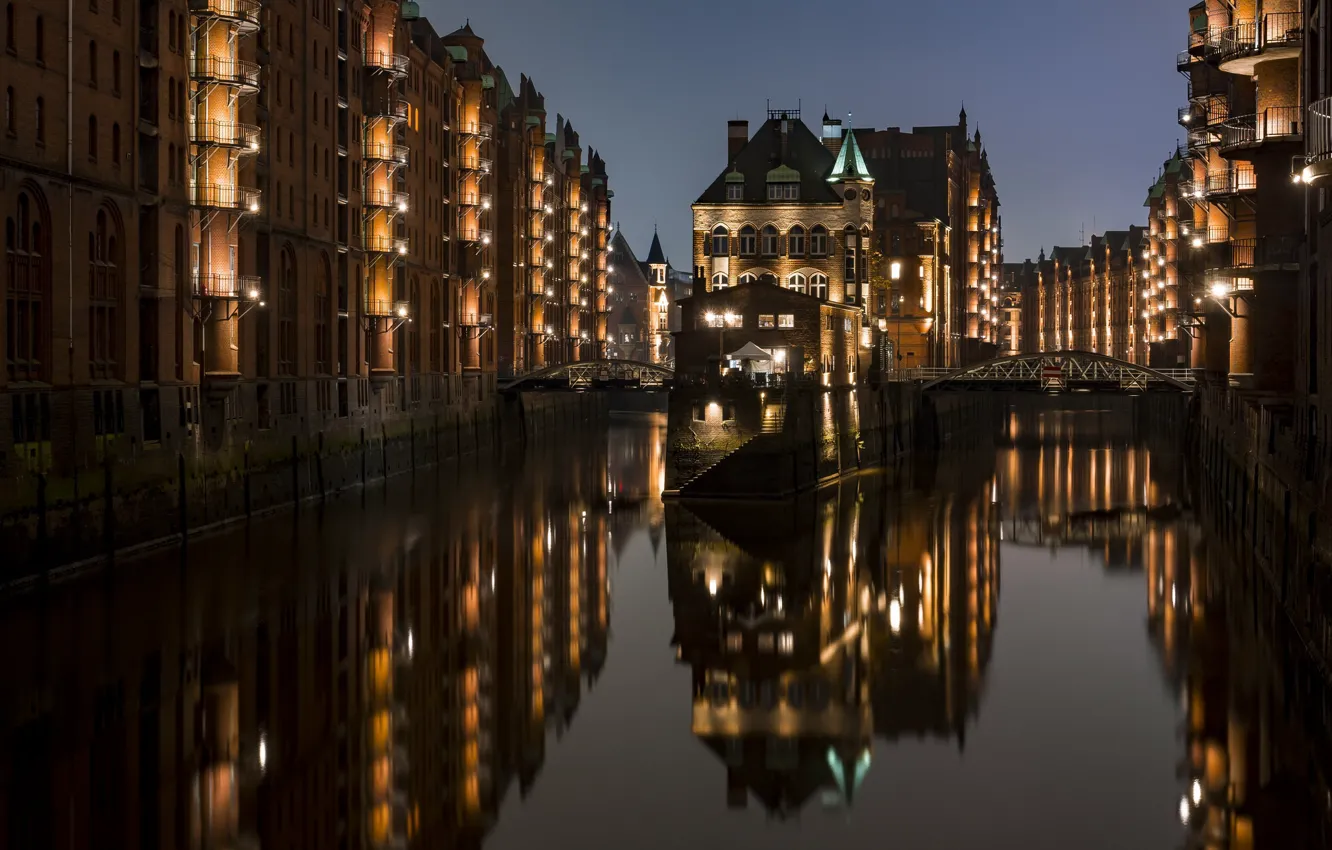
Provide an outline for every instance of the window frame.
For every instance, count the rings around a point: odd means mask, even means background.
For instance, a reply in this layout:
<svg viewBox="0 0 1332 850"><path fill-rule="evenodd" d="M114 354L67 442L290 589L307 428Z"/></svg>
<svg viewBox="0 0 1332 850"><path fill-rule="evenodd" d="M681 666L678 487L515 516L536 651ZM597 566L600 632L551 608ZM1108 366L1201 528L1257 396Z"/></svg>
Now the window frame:
<svg viewBox="0 0 1332 850"><path fill-rule="evenodd" d="M827 228L819 223L811 228L809 235L809 256L814 257L825 257L829 256L829 234Z"/></svg>
<svg viewBox="0 0 1332 850"><path fill-rule="evenodd" d="M752 225L744 225L739 232L738 254L742 257L755 257L757 254L758 242L758 230Z"/></svg>
<svg viewBox="0 0 1332 850"><path fill-rule="evenodd" d="M808 246L808 232L802 225L796 224L788 231L787 238L787 255L790 257L805 257Z"/></svg>

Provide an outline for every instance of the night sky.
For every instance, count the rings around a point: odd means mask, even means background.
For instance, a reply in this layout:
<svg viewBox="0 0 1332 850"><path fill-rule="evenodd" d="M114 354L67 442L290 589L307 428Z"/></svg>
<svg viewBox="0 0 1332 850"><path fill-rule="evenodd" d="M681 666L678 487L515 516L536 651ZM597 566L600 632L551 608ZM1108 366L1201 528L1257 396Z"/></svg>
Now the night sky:
<svg viewBox="0 0 1332 850"><path fill-rule="evenodd" d="M770 98L774 109L803 105L804 119L816 130L824 109L860 128L954 123L964 101L972 128L980 127L1000 192L1008 262L1034 256L1042 246L1079 244L1083 226L1088 234L1146 222L1143 200L1161 165L1183 134L1174 117L1186 100L1185 80L1174 69L1175 56L1185 43L1188 3L1183 0L1120 0L1114 3L1060 0L854 0L818 3L777 0L495 0L464 3L422 0L422 12L443 35L468 19L516 88L520 72L533 77L549 108L548 130L557 111L571 119L584 144L603 152L615 197L612 210L641 259L656 225L675 267L690 269L690 204L725 166L726 121L745 117L755 130Z"/></svg>

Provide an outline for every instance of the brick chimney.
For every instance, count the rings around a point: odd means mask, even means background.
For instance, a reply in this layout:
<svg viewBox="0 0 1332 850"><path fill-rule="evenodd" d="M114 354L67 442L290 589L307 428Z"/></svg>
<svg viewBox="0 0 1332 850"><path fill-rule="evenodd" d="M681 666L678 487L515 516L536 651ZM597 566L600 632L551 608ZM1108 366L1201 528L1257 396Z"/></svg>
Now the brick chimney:
<svg viewBox="0 0 1332 850"><path fill-rule="evenodd" d="M825 147L835 156L839 154L843 140L842 120L836 119L831 119L826 112L823 117L822 136L822 141Z"/></svg>
<svg viewBox="0 0 1332 850"><path fill-rule="evenodd" d="M749 142L748 120L733 120L728 122L728 162L733 162L740 151Z"/></svg>

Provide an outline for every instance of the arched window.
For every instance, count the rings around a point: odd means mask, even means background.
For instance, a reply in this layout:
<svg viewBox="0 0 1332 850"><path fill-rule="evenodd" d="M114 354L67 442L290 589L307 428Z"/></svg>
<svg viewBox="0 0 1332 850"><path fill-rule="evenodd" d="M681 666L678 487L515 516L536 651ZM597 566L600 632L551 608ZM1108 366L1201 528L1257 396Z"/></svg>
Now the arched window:
<svg viewBox="0 0 1332 850"><path fill-rule="evenodd" d="M844 231L844 243L845 247L844 260L844 280L850 283L856 282L856 270L859 235L852 226L848 225ZM850 289L851 297L854 298L854 289Z"/></svg>
<svg viewBox="0 0 1332 850"><path fill-rule="evenodd" d="M35 108L35 115L36 137L39 143L45 143L45 118L44 99L40 96L36 99Z"/></svg>
<svg viewBox="0 0 1332 850"><path fill-rule="evenodd" d="M712 252L713 256L725 256L729 255L729 230L723 225L717 225L712 232Z"/></svg>
<svg viewBox="0 0 1332 850"><path fill-rule="evenodd" d="M316 374L332 374L330 323L332 290L332 274L330 262L326 253L320 253L320 274L316 284L314 303L315 346Z"/></svg>
<svg viewBox="0 0 1332 850"><path fill-rule="evenodd" d="M810 289L809 294L821 300L827 300L828 294L828 278L824 275L819 273L811 276L809 280Z"/></svg>
<svg viewBox="0 0 1332 850"><path fill-rule="evenodd" d="M828 230L822 225L815 225L810 232L810 245L809 252L811 256L827 256L828 252Z"/></svg>
<svg viewBox="0 0 1332 850"><path fill-rule="evenodd" d="M90 237L89 270L89 355L90 376L95 379L113 379L119 377L119 362L120 337L118 326L122 291L121 264L119 256L121 242L116 218L104 208L97 211L94 230Z"/></svg>
<svg viewBox="0 0 1332 850"><path fill-rule="evenodd" d="M751 257L757 253L757 230L751 225L745 225L741 230L739 234L739 244L738 251L740 256Z"/></svg>
<svg viewBox="0 0 1332 850"><path fill-rule="evenodd" d="M757 281L757 277L751 273L745 273L740 276L739 283L743 285L755 283Z"/></svg>
<svg viewBox="0 0 1332 850"><path fill-rule="evenodd" d="M791 257L801 257L805 256L806 250L806 232L802 225L795 225L790 230L788 236L788 255Z"/></svg>
<svg viewBox="0 0 1332 850"><path fill-rule="evenodd" d="M174 10L169 10L168 15L168 25L167 23L169 49L173 51L176 49L176 16Z"/></svg>
<svg viewBox="0 0 1332 850"><path fill-rule="evenodd" d="M277 370L279 376L292 376L296 375L297 343L297 270L293 249L288 245L283 247L281 252L277 307L279 326L278 357Z"/></svg>
<svg viewBox="0 0 1332 850"><path fill-rule="evenodd" d="M319 170L318 145L314 144L312 148L310 160L314 176L318 176Z"/></svg>
<svg viewBox="0 0 1332 850"><path fill-rule="evenodd" d="M803 294L807 292L808 281L805 275L801 273L792 273L787 280L787 288Z"/></svg>
<svg viewBox="0 0 1332 850"><path fill-rule="evenodd" d="M119 50L114 50L112 56L113 93L119 95L121 91L121 64Z"/></svg>
<svg viewBox="0 0 1332 850"><path fill-rule="evenodd" d="M766 225L762 231L761 252L766 257L776 257L779 252L779 234L777 228L772 225Z"/></svg>
<svg viewBox="0 0 1332 850"><path fill-rule="evenodd" d="M168 148L168 183L175 186L176 180L176 151L174 143L169 143Z"/></svg>
<svg viewBox="0 0 1332 850"><path fill-rule="evenodd" d="M97 88L98 82L98 74L97 67L98 63L97 48L95 41L90 41L88 48L89 74L89 84L93 89Z"/></svg>
<svg viewBox="0 0 1332 850"><path fill-rule="evenodd" d="M113 123L112 132L112 145L111 149L112 163L112 167L119 168L121 156L121 137L119 123Z"/></svg>
<svg viewBox="0 0 1332 850"><path fill-rule="evenodd" d="M729 277L724 273L717 273L712 276L711 283L712 290L726 289L729 285Z"/></svg>
<svg viewBox="0 0 1332 850"><path fill-rule="evenodd" d="M14 95L14 88L11 86L6 88L4 108L4 124L6 133L12 135L16 133Z"/></svg>
<svg viewBox="0 0 1332 850"><path fill-rule="evenodd" d="M15 25L15 8L13 2L6 3L5 22L5 46L8 51L12 52L16 51Z"/></svg>
<svg viewBox="0 0 1332 850"><path fill-rule="evenodd" d="M91 161L96 161L98 156L98 128L96 116L90 115L88 119L88 138L87 142L88 152L88 156Z"/></svg>
<svg viewBox="0 0 1332 850"><path fill-rule="evenodd" d="M44 22L42 16L39 15L35 21L35 55L36 61L40 64L44 64L45 60L44 43Z"/></svg>
<svg viewBox="0 0 1332 850"><path fill-rule="evenodd" d="M13 214L6 219L5 233L6 273L6 365L9 382L47 381L50 361L50 266L44 205L28 189L20 189Z"/></svg>

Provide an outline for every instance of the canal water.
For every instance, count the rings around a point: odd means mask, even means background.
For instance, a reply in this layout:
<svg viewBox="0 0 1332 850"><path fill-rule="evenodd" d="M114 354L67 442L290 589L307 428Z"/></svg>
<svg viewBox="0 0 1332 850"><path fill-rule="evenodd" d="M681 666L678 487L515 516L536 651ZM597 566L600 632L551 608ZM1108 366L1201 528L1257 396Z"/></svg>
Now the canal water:
<svg viewBox="0 0 1332 850"><path fill-rule="evenodd" d="M848 480L793 502L663 504L665 418L621 417L603 434L487 464L418 476L16 593L0 600L0 638L7 649L0 709L0 845L8 848L795 847L1322 848L1330 843L1326 740L1295 685L1307 672L1245 569L1196 508L1177 444L1145 440L1121 412L1011 409L992 441Z"/></svg>

